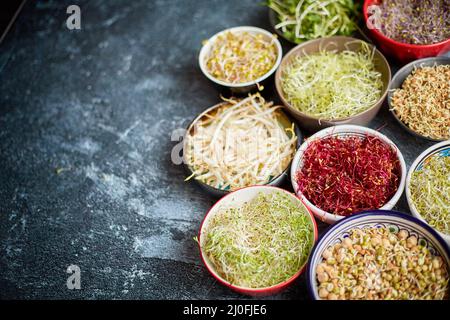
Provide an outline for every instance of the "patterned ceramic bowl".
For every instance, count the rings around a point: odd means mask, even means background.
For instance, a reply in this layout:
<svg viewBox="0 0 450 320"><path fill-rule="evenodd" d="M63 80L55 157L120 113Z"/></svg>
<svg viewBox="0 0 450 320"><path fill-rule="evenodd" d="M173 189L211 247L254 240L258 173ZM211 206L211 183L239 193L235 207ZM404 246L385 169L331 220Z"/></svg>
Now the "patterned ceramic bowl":
<svg viewBox="0 0 450 320"><path fill-rule="evenodd" d="M342 242L348 235L350 231L356 228L377 227L387 227L391 232L396 233L402 230L406 230L409 235L413 235L417 237L419 245L426 246L433 255L438 255L442 257L444 262L447 266L447 270L449 270L450 260L450 251L448 246L442 237L432 228L420 220L408 215L398 212L383 210L376 210L365 212L357 215L348 217L338 222L329 228L322 236L316 244L311 255L306 274L309 293L313 299L320 299L318 292L318 284L316 278L316 269L318 264L322 262L322 255L325 249L335 244Z"/></svg>
<svg viewBox="0 0 450 320"><path fill-rule="evenodd" d="M412 175L414 172L422 170L424 163L433 156L450 157L450 141L443 141L432 146L426 150L421 154L416 159L411 166L407 176L406 183L406 194L407 200L411 213L417 218L427 223L428 223L426 219L421 215L415 206L413 200L412 202L410 183ZM446 234L438 231L438 232L446 241L450 246L450 234Z"/></svg>

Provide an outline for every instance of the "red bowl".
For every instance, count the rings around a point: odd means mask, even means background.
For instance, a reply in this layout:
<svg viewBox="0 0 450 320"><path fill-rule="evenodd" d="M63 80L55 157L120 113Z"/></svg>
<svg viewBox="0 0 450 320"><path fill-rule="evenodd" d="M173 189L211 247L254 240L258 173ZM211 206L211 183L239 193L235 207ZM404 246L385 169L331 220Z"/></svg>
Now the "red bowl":
<svg viewBox="0 0 450 320"><path fill-rule="evenodd" d="M205 266L210 273L218 282L239 293L251 296L258 297L272 295L280 292L285 289L290 285L302 274L306 267L308 259L304 264L297 273L296 273L290 278L285 281L270 287L260 288L250 288L237 286L230 283L221 277L208 262L203 252L201 245L201 239L203 227L210 214L214 214L216 207L221 204L234 202L235 200L244 198L248 200L246 197L251 196L251 193L261 192L273 192L275 191L287 193L296 201L302 204L308 213L313 226L313 232L314 244L317 240L318 236L318 231L316 222L313 215L308 207L304 204L302 200L298 198L293 194L283 189L277 187L264 185L265 186L253 186L241 188L226 195L213 205L209 210L202 221L198 235L198 244L202 261ZM312 246L309 254L311 254ZM245 195L239 195L243 193Z"/></svg>
<svg viewBox="0 0 450 320"><path fill-rule="evenodd" d="M396 59L397 60L402 63L407 63L414 60L427 57L432 57L444 54L450 50L450 39L438 43L427 45L420 45L408 44L395 41L385 36L378 29L368 29L370 35L377 44L381 51L385 54ZM368 7L372 5L376 5L381 3L381 0L365 0L363 7L364 20L367 26L368 14Z"/></svg>

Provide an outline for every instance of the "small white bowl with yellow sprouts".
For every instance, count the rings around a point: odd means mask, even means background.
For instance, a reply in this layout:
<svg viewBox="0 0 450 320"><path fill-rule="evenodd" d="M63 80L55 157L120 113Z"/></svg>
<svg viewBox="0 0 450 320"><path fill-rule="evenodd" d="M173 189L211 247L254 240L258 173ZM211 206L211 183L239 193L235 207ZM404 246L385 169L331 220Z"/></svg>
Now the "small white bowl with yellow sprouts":
<svg viewBox="0 0 450 320"><path fill-rule="evenodd" d="M256 185L280 185L287 176L287 172L297 149L301 142L301 133L291 120L282 112L282 107L266 101L258 92L245 98L230 98L204 111L189 125L184 139L183 156L188 173L186 180L195 180L204 189L213 196L221 196L241 188Z"/></svg>
<svg viewBox="0 0 450 320"><path fill-rule="evenodd" d="M199 54L199 65L204 75L217 85L231 89L232 92L239 93L245 93L257 89L262 90L263 86L261 83L268 79L275 71L278 67L282 58L282 48L277 36L263 29L250 26L241 26L224 30L216 34L209 39L205 40Z"/></svg>

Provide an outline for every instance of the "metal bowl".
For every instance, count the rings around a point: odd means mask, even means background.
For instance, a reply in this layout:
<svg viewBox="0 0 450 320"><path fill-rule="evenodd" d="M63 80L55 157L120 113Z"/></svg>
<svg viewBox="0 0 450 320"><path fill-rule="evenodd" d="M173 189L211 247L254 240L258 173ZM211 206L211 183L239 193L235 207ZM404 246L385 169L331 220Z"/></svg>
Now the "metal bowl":
<svg viewBox="0 0 450 320"><path fill-rule="evenodd" d="M391 102L393 94L393 91L401 87L406 78L411 74L414 69L418 67L422 67L438 65L446 65L450 64L450 57L440 56L442 57L434 57L421 59L411 62L400 69L394 76L391 81L387 97L389 108L394 117L403 128L410 133L415 136L428 140L436 142L447 140L445 139L436 139L425 136L420 134L416 132L410 128L404 123L399 119L396 113L393 109Z"/></svg>
<svg viewBox="0 0 450 320"><path fill-rule="evenodd" d="M220 107L227 104L227 102L222 102L211 107L206 110L196 117L189 125L186 132L184 139L184 143L183 150L186 146L187 136L188 135L192 134L195 124L208 114L212 113ZM221 197L233 191L231 190L225 190L216 188L209 185L201 181L194 179L199 186L209 194L215 197ZM284 182L288 174L292 160L289 164L281 174L275 177L265 185L274 186L280 186ZM277 110L279 122L283 127L287 128L291 128L293 123L285 113L279 109ZM293 154L293 158L297 150L302 143L302 135L299 128L295 123L294 130L297 137L297 141L296 148ZM183 163L189 177L194 172L189 165L185 157L185 155L183 152Z"/></svg>

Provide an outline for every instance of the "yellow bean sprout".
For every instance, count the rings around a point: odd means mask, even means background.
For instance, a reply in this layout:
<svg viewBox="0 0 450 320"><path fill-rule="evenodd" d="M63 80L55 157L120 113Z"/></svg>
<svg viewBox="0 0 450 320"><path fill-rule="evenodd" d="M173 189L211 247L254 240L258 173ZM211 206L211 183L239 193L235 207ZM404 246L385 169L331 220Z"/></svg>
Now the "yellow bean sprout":
<svg viewBox="0 0 450 320"><path fill-rule="evenodd" d="M266 102L262 96L258 93L241 100L237 99L225 99L226 103L213 112L207 114L194 126L194 130L186 136L185 155L186 162L193 172L192 177L215 188L223 190L234 190L246 186L266 184L279 175L287 168L294 155L297 138L292 129L287 131L280 122L280 106L273 106L273 102Z"/></svg>

